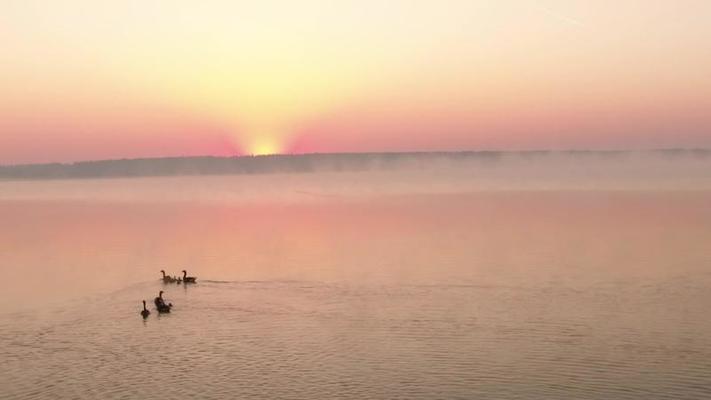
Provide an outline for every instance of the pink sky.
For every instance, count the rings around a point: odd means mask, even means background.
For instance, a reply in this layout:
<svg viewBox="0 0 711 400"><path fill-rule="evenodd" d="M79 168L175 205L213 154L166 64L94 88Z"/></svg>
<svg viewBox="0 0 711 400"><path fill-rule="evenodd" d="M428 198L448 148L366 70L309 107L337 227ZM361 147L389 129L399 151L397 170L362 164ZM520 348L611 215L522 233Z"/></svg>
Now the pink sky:
<svg viewBox="0 0 711 400"><path fill-rule="evenodd" d="M544 0L382 2L373 0L334 3L326 0L249 2L212 0L200 3L178 0L170 3L69 1L44 2L31 0L3 2L0 6L0 66L0 164L162 156L326 152L462 150L577 149L634 149L711 146L711 26L711 2L694 0L676 2L630 0L619 2Z"/></svg>

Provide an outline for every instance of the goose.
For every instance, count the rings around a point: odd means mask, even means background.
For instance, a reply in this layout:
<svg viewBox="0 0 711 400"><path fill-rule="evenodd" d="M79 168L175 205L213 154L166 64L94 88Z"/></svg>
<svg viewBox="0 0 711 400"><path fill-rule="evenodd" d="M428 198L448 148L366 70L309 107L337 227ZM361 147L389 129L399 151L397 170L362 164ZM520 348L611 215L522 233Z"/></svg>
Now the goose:
<svg viewBox="0 0 711 400"><path fill-rule="evenodd" d="M183 281L186 283L196 283L196 277L191 277L187 276L187 274L186 270L183 270Z"/></svg>
<svg viewBox="0 0 711 400"><path fill-rule="evenodd" d="M163 304L164 304L162 297L162 295L163 291L160 291L159 296L158 296L154 299L154 303L157 308L158 308Z"/></svg>
<svg viewBox="0 0 711 400"><path fill-rule="evenodd" d="M140 313L143 318L145 319L149 316L150 312L146 307L146 302L147 301L143 300L143 309Z"/></svg>
<svg viewBox="0 0 711 400"><path fill-rule="evenodd" d="M175 281L175 278L168 276L167 277L164 270L159 271L161 272L163 276L162 279L164 283L171 283Z"/></svg>
<svg viewBox="0 0 711 400"><path fill-rule="evenodd" d="M163 291L159 291L159 296L154 299L154 302L159 313L169 313L172 306L172 303L166 304L165 303L163 298L162 297Z"/></svg>

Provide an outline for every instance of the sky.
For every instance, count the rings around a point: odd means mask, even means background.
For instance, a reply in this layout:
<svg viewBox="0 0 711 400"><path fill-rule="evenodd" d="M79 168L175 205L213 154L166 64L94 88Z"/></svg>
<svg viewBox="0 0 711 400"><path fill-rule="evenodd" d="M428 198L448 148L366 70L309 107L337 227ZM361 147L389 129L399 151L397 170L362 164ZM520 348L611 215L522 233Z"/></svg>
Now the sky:
<svg viewBox="0 0 711 400"><path fill-rule="evenodd" d="M414 0L190 1L0 0L0 164L170 156L334 152L590 149L711 148L711 2L704 0L590 0L497 0Z"/></svg>

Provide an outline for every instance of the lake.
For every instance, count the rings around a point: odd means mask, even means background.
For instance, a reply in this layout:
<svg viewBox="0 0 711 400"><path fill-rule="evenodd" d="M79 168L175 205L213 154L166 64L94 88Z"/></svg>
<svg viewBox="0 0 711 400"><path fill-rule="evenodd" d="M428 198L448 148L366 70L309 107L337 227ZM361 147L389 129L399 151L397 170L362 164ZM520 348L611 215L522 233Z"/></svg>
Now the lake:
<svg viewBox="0 0 711 400"><path fill-rule="evenodd" d="M560 399L697 399L711 395L711 191L664 185L562 185L549 183L500 187L467 177L457 182L367 171L349 173L0 182L0 328L0 397L16 399L65 398L227 398L460 399L483 398ZM163 284L160 269L177 276L184 269L199 278L196 285ZM161 289L174 307L170 314L158 315L152 301ZM141 300L147 300L152 314L143 321Z"/></svg>

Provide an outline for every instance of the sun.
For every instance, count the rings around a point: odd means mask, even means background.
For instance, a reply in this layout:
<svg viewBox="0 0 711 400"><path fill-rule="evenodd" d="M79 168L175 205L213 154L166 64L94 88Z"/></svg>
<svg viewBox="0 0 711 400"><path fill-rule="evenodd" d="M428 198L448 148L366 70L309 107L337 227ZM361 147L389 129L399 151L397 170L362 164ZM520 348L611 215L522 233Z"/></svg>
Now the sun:
<svg viewBox="0 0 711 400"><path fill-rule="evenodd" d="M253 155L266 155L279 154L283 150L279 143L276 139L268 137L258 137L253 140L249 147L249 152Z"/></svg>

